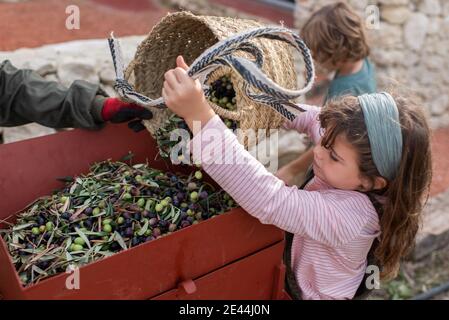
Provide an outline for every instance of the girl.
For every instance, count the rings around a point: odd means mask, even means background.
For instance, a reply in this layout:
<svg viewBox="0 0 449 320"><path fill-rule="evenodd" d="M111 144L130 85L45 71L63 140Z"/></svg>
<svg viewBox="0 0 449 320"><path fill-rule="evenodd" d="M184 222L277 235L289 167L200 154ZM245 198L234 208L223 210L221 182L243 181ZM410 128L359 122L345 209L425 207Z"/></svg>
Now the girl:
<svg viewBox="0 0 449 320"><path fill-rule="evenodd" d="M186 73L187 67L182 57L177 57L177 68L167 71L162 94L168 107L180 116L184 118L194 135L191 145L194 159L201 162L203 169L249 213L265 224L272 224L294 235L291 251L291 265L302 299L352 299L361 284L367 267L367 253L372 252L380 269L382 278L393 278L398 270L400 259L408 253L413 245L418 228L422 206L428 193L431 174L431 162L428 126L422 112L403 98L394 98L386 93L366 94L359 97L347 96L331 101L321 110L315 107L305 106L308 110L285 126L308 134L315 143L313 169L315 176L306 186L304 190L287 186L279 179L270 173L238 143L237 139L214 112L206 100L199 82L190 78Z"/></svg>

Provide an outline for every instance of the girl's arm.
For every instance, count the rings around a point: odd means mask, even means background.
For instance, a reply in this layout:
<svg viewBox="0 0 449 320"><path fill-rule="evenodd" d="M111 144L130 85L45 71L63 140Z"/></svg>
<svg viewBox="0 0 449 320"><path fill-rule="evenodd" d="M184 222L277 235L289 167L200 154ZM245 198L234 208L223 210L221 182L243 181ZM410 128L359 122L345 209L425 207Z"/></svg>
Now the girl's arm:
<svg viewBox="0 0 449 320"><path fill-rule="evenodd" d="M285 121L282 126L285 129L289 130L293 129L301 133L307 134L314 143L318 143L321 137L320 127L320 123L318 117L321 108L314 106L301 104L300 106L307 111L301 113L292 121Z"/></svg>
<svg viewBox="0 0 449 320"><path fill-rule="evenodd" d="M309 237L331 246L337 246L347 242L359 235L368 220L367 209L372 207L366 197L362 194L352 191L335 190L330 191L307 191L301 190L294 186L289 188L279 179L267 171L265 167L249 154L238 141L235 135L224 125L219 116L215 114L194 137L190 144L194 160L201 162L203 168L225 191L229 193L240 206L263 223L275 225L283 230Z"/></svg>
<svg viewBox="0 0 449 320"><path fill-rule="evenodd" d="M367 196L353 191L308 191L300 190L296 187L288 187L279 179L267 171L265 167L249 154L238 141L235 135L228 129L206 101L201 85L198 80L194 80L187 75L188 68L181 56L176 60L178 67L166 72L162 95L167 106L184 119L194 134L194 138L190 143L193 158L201 163L205 171L249 213L259 219L262 223L273 224L285 230L312 238L332 246L336 246L354 239L368 222L370 217L377 216ZM308 111L300 116L292 123L293 127L303 129L309 133L313 139L319 139L319 130L316 119L317 112Z"/></svg>

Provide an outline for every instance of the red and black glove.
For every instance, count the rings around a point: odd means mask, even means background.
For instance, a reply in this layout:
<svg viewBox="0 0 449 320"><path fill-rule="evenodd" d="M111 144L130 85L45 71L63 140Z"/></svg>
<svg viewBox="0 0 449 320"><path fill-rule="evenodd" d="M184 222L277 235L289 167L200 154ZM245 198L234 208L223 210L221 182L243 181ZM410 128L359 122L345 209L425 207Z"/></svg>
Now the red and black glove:
<svg viewBox="0 0 449 320"><path fill-rule="evenodd" d="M101 113L101 115L104 121L109 121L113 123L117 123L128 122L128 127L134 131L138 132L146 128L140 121L144 119L147 120L152 119L153 115L151 111L144 108L135 104L131 103L124 102L117 98L109 98L105 99Z"/></svg>

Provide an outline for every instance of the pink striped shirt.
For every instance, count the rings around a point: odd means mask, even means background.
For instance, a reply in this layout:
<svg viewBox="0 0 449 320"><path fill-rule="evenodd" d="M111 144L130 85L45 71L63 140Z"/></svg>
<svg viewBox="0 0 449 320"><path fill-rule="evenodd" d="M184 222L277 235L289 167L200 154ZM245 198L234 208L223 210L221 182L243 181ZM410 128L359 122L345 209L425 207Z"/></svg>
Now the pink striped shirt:
<svg viewBox="0 0 449 320"><path fill-rule="evenodd" d="M292 268L304 299L352 299L363 278L367 264L367 255L374 239L379 235L379 221L378 216L369 198L361 192L335 189L315 176L302 191L295 186L287 186L246 151L233 134L216 114L195 136L191 142L193 159L200 161L204 170L227 192L233 197L242 208L265 224L271 224L294 234L292 246ZM287 129L293 129L306 134L317 144L320 139L320 126L317 117L320 109L316 107L303 106L309 110L301 114L295 120L284 125Z"/></svg>

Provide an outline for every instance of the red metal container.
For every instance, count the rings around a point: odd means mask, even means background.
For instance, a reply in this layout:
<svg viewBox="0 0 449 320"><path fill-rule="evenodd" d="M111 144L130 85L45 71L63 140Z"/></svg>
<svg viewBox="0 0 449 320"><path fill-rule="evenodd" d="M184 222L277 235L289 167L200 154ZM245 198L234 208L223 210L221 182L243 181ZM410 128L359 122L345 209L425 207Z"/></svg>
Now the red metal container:
<svg viewBox="0 0 449 320"><path fill-rule="evenodd" d="M113 255L80 268L80 289L69 290L66 286L66 279L71 275L63 273L26 288L22 286L4 241L0 238L0 294L6 299L148 299L152 298L175 299L193 298L198 299L256 299L283 298L284 267L282 263L283 241L283 232L273 226L264 225L239 208L153 241ZM130 151L134 154L133 163L147 162L154 168L188 173L190 168L173 166L157 158L156 144L148 132L134 133L124 125L110 125L100 131L72 130L52 135L0 146L0 193L2 197L0 204L0 220L16 214L39 196L47 195L64 185L55 178L76 175L87 172L92 163L108 159L118 160Z"/></svg>

